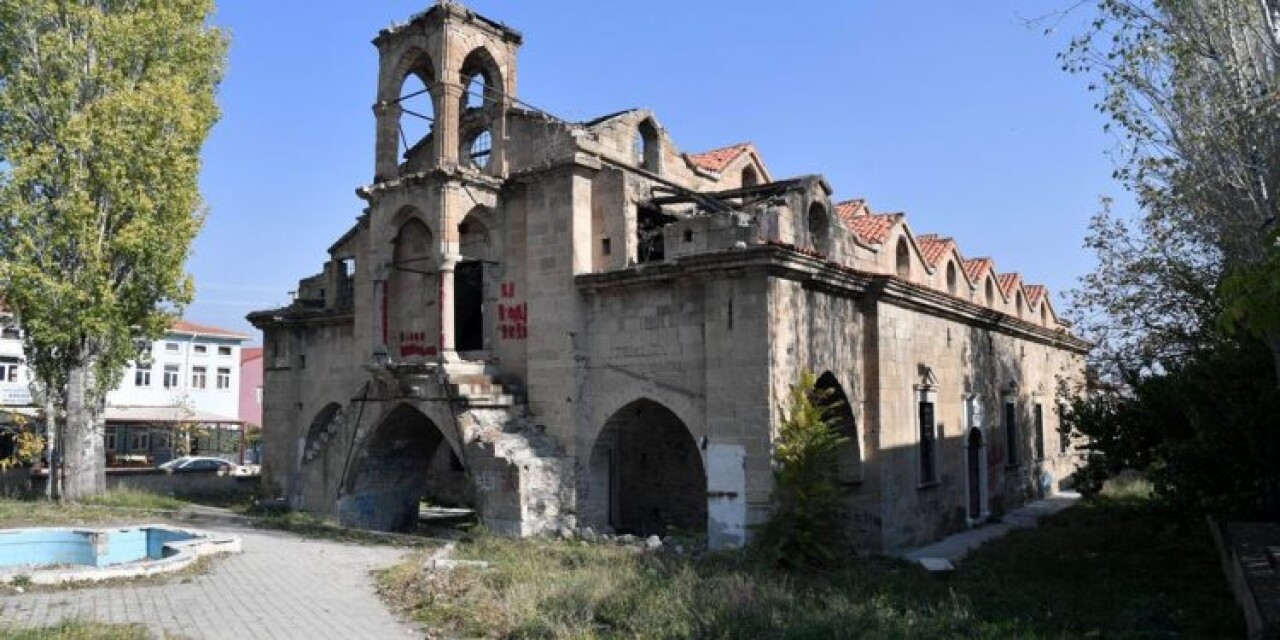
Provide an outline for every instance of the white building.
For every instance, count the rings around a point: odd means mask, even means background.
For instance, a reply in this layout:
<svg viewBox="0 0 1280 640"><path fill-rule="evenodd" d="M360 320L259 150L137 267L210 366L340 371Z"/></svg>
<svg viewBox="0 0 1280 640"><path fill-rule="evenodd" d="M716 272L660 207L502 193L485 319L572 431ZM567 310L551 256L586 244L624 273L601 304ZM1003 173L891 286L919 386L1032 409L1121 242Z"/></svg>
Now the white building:
<svg viewBox="0 0 1280 640"><path fill-rule="evenodd" d="M177 320L163 337L140 350L141 355L126 367L118 387L107 395L105 448L109 465L154 465L174 457L173 427L182 424L195 424L204 435L189 443L197 452L234 458L240 443L239 399L241 345L249 336L218 328ZM11 313L0 307L0 436L11 431L15 415L37 418L39 409L34 406L19 325ZM0 437L0 453L4 454L4 438Z"/></svg>
<svg viewBox="0 0 1280 640"><path fill-rule="evenodd" d="M249 336L218 328L178 320L162 338L151 343L134 362L130 362L118 387L107 395L105 442L109 465L154 465L175 456L174 427L181 424L199 424L204 435L189 444L195 453L229 456L239 451L240 430L239 405L241 343Z"/></svg>

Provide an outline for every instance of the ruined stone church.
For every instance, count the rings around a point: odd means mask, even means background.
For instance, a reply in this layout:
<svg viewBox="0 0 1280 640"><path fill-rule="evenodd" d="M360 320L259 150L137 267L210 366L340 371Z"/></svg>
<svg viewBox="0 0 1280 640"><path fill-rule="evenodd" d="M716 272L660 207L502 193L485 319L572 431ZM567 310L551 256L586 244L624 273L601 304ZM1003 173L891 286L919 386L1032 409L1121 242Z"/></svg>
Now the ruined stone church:
<svg viewBox="0 0 1280 640"><path fill-rule="evenodd" d="M828 394L834 425L848 437L837 470L849 500L849 532L866 550L891 550L935 539L1057 489L1079 455L1059 433L1058 382L1081 380L1087 346L1059 319L1045 290L983 258L966 258L952 238L915 233L902 213L877 212L862 200L838 201L822 175L776 178L749 142L702 153L681 152L652 112L632 109L584 122L566 121L522 103L515 89L521 33L447 0L380 33L373 182L357 191L368 207L332 246L322 272L302 280L291 306L249 314L265 337L264 478L267 488L302 508L363 528L394 530L414 527L422 504L470 506L492 531L533 536L576 526L646 535L676 531L705 537L712 547L741 545L770 510L771 449L791 386L808 370ZM429 122L415 141L413 122Z"/></svg>

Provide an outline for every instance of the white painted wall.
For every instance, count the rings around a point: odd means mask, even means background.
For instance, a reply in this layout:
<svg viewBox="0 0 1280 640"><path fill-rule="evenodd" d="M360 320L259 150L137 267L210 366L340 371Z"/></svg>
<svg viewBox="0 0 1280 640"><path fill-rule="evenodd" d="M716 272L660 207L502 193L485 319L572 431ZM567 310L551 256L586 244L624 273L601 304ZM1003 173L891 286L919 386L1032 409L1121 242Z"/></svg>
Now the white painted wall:
<svg viewBox="0 0 1280 640"><path fill-rule="evenodd" d="M140 368L145 369L137 360L129 363L117 388L108 394L107 403L113 406L171 407L181 404L197 412L215 414L230 420L237 420L240 382L240 338L180 333L170 333L151 344L150 352L150 384L140 384L137 375ZM176 385L165 387L165 367L172 367L177 373ZM203 388L193 384L193 373L201 366L205 371ZM224 369L229 381L226 388L218 388L218 371Z"/></svg>

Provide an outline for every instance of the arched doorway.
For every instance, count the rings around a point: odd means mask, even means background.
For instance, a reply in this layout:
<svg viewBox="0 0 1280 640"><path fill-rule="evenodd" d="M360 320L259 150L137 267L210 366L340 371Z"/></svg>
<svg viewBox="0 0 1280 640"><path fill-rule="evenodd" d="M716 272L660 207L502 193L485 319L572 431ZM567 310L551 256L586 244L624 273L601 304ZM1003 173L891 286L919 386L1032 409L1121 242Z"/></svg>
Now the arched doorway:
<svg viewBox="0 0 1280 640"><path fill-rule="evenodd" d="M595 526L609 525L617 532L641 535L665 535L674 529L703 535L707 529L707 482L700 451L684 423L673 412L657 402L642 398L623 407L607 419L590 454L584 512L589 523Z"/></svg>
<svg viewBox="0 0 1280 640"><path fill-rule="evenodd" d="M975 427L970 429L965 442L967 499L966 510L968 519L971 524L978 523L986 514L986 488L985 465L986 456L983 432L980 428Z"/></svg>
<svg viewBox="0 0 1280 640"><path fill-rule="evenodd" d="M817 401L829 426L847 439L837 453L838 458L837 479L843 483L854 483L861 482L863 478L861 452L854 414L848 398L839 382L831 372L825 372L816 380Z"/></svg>
<svg viewBox="0 0 1280 640"><path fill-rule="evenodd" d="M346 526L383 531L409 531L417 526L420 503L424 500L437 504L470 503L470 486L465 469L436 424L415 408L402 404L393 409L366 439L352 461L344 485L345 491L339 502L339 520Z"/></svg>

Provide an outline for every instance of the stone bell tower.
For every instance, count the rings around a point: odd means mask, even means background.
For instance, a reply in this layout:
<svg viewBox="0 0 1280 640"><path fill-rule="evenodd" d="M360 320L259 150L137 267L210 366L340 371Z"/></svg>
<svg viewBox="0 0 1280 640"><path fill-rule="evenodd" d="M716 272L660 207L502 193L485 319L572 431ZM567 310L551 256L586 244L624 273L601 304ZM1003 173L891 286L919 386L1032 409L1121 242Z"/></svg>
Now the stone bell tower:
<svg viewBox="0 0 1280 640"><path fill-rule="evenodd" d="M496 277L500 272L500 186L508 170L508 113L515 90L516 52L522 41L520 33L476 14L455 1L442 0L433 7L383 31L374 40L380 55L377 97L374 106L377 128L373 184L359 191L369 201L370 224L374 239L374 307L377 317L372 346L374 356L384 354L398 364L431 361L455 362L467 354L484 354L492 343L494 322L483 316L486 302L496 297ZM410 129L427 131L419 140L408 139Z"/></svg>

